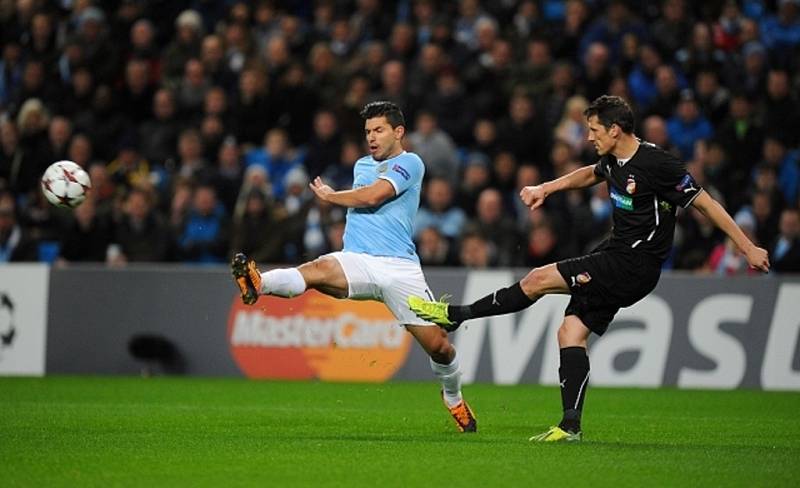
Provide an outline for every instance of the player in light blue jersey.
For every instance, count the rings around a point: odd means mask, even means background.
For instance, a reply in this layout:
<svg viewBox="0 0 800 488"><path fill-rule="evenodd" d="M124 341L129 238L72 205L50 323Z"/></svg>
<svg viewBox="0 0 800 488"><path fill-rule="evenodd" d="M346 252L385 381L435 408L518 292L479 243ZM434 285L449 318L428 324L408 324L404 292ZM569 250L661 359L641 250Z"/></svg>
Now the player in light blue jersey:
<svg viewBox="0 0 800 488"><path fill-rule="evenodd" d="M331 253L295 268L275 269L261 274L254 261L239 252L232 261L232 272L245 304L254 304L260 294L293 298L311 288L337 298L382 301L414 337L429 355L431 368L442 383L442 397L460 432L475 432L477 428L474 414L462 396L459 363L456 353L445 332L433 323L420 319L408 306L408 296L426 296L433 299L420 266L412 236L413 222L419 206L421 187L425 170L423 161L416 154L405 152L401 143L405 133L404 117L399 108L391 102L381 101L367 104L361 112L370 154L358 160L354 167L353 189L336 191L318 177L309 185L320 200L348 208L344 237L344 251Z"/></svg>

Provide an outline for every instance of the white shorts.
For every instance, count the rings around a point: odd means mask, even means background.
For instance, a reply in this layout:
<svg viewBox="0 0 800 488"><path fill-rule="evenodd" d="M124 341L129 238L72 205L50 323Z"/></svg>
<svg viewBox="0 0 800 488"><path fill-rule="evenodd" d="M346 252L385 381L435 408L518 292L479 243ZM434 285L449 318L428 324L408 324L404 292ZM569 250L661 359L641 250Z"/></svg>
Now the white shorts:
<svg viewBox="0 0 800 488"><path fill-rule="evenodd" d="M433 300L433 296L429 288L419 263L406 259L391 257L383 257L351 252L334 252L327 255L334 257L341 264L348 283L348 298L356 300L374 300L383 302L393 314L401 325L422 325L429 326L436 325L418 317L408 307L407 300L410 294Z"/></svg>

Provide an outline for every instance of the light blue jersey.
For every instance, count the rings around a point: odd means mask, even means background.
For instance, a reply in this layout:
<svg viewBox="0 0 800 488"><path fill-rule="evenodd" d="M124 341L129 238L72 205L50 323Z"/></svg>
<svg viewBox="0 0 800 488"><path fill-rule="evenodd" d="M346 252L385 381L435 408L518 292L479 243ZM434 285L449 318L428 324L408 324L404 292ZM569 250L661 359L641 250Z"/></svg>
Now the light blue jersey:
<svg viewBox="0 0 800 488"><path fill-rule="evenodd" d="M403 258L420 262L412 239L413 223L419 206L422 182L425 170L424 165L419 156L413 153L404 152L399 155L383 161L375 161L372 156L366 156L358 160L354 167L354 189L372 184L379 178L389 181L395 189L395 196L375 207L355 208L348 209L344 237L344 251L363 253L375 256L385 256Z"/></svg>

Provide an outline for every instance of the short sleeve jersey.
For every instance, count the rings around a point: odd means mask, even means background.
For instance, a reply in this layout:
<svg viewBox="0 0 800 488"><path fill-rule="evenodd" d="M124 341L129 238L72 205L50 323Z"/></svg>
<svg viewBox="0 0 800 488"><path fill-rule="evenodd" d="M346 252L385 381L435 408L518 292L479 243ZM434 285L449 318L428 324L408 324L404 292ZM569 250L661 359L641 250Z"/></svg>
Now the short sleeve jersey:
<svg viewBox="0 0 800 488"><path fill-rule="evenodd" d="M688 207L702 190L688 171L684 162L651 143L640 140L639 148L629 161L618 161L614 155L605 155L594 165L594 174L606 180L613 208L613 225L610 241L611 246L624 245L650 254L663 261L668 257L673 241L677 207Z"/></svg>
<svg viewBox="0 0 800 488"><path fill-rule="evenodd" d="M375 161L371 155L359 159L354 166L354 188L370 185L380 178L388 181L394 187L395 195L376 207L354 208L348 209L344 237L344 250L379 256L396 257L419 261L412 238L413 223L418 210L425 167L420 157L414 153L405 152L384 161Z"/></svg>

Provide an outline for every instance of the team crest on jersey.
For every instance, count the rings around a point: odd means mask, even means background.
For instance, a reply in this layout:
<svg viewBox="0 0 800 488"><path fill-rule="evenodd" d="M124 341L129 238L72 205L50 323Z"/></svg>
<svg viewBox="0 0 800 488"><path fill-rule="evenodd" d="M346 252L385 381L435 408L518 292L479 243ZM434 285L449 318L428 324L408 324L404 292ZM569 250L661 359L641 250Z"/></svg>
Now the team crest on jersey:
<svg viewBox="0 0 800 488"><path fill-rule="evenodd" d="M585 285L590 282L592 278L588 272L583 272L579 274L571 277L571 287L577 287Z"/></svg>
<svg viewBox="0 0 800 488"><path fill-rule="evenodd" d="M631 195L635 193L636 189L636 183L634 178L633 175L629 175L628 180L627 178L626 189L627 193L631 194Z"/></svg>
<svg viewBox="0 0 800 488"><path fill-rule="evenodd" d="M388 163L384 161L376 167L376 171L381 174L386 173L386 172L388 169Z"/></svg>

